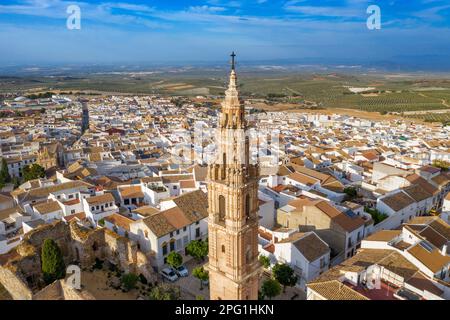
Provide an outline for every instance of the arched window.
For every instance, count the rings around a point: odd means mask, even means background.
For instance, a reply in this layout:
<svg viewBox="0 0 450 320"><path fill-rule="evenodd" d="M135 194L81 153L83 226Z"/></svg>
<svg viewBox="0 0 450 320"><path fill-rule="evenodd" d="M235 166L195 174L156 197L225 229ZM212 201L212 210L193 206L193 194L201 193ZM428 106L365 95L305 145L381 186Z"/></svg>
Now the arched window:
<svg viewBox="0 0 450 320"><path fill-rule="evenodd" d="M223 195L220 195L219 198L219 218L220 220L224 220L225 218L225 199Z"/></svg>
<svg viewBox="0 0 450 320"><path fill-rule="evenodd" d="M250 217L250 197L247 193L245 200L245 215L247 219Z"/></svg>

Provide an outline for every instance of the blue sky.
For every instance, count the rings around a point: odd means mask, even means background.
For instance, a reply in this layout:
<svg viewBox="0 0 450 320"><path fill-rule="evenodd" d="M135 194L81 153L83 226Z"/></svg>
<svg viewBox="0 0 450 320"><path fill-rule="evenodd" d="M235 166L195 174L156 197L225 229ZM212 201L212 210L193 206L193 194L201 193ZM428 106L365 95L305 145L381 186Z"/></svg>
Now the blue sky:
<svg viewBox="0 0 450 320"><path fill-rule="evenodd" d="M450 59L450 2L446 0L224 0L88 0L74 1L52 0L1 0L0 5L0 63L4 65L18 63L36 64L53 62L62 63L125 63L195 61L220 61L232 50L237 51L242 60L301 59L313 58L325 61L386 61L402 59ZM82 21L82 30L67 30L66 25L66 7L71 4L77 4L81 7ZM367 30L367 6L375 4L381 8L382 30Z"/></svg>

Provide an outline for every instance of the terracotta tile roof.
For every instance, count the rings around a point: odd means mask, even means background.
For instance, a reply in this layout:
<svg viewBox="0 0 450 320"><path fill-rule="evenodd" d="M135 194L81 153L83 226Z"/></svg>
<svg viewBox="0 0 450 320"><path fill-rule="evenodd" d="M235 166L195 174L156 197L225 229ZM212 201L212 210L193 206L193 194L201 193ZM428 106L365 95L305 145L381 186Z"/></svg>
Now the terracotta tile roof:
<svg viewBox="0 0 450 320"><path fill-rule="evenodd" d="M191 174L182 174L178 175L174 175L162 176L163 183L177 183L181 180L189 180L193 178L193 175Z"/></svg>
<svg viewBox="0 0 450 320"><path fill-rule="evenodd" d="M78 199L73 199L71 200L65 201L63 204L67 206L70 206L75 205L80 203L80 200Z"/></svg>
<svg viewBox="0 0 450 320"><path fill-rule="evenodd" d="M419 202L429 198L433 196L433 194L427 191L421 186L417 184L418 185L413 185L409 187L403 189L403 191L407 194L413 199L417 202Z"/></svg>
<svg viewBox="0 0 450 320"><path fill-rule="evenodd" d="M123 199L124 198L142 198L144 197L144 193L142 191L140 186L139 185L137 186L120 187L119 190L119 191Z"/></svg>
<svg viewBox="0 0 450 320"><path fill-rule="evenodd" d="M110 202L114 203L115 201L115 200L112 194L108 193L104 193L106 194L86 198L86 202L90 205L96 205L106 203L110 203Z"/></svg>
<svg viewBox="0 0 450 320"><path fill-rule="evenodd" d="M312 290L327 300L369 300L369 299L356 291L350 288L344 284L337 280L327 281L318 283L314 283L308 284L308 288Z"/></svg>
<svg viewBox="0 0 450 320"><path fill-rule="evenodd" d="M282 240L278 242L278 244L287 243L292 243L310 263L323 256L330 252L329 246L320 239L314 232L308 233L302 233L298 232L293 234L289 237Z"/></svg>
<svg viewBox="0 0 450 320"><path fill-rule="evenodd" d="M365 221L360 217L356 216L352 218L341 212L331 205L326 201L321 201L315 205L316 207L329 216L332 220L334 222L341 226L345 231L350 232L364 225Z"/></svg>
<svg viewBox="0 0 450 320"><path fill-rule="evenodd" d="M448 243L449 239L448 239L435 230L430 226L428 226L418 233L424 239L431 243L436 247L438 248L442 248L442 246Z"/></svg>
<svg viewBox="0 0 450 320"><path fill-rule="evenodd" d="M143 221L152 232L158 237L160 237L164 235L203 219L208 216L208 205L207 196L201 189L183 194L171 200L176 204L176 206L167 210L151 215L143 219Z"/></svg>
<svg viewBox="0 0 450 320"><path fill-rule="evenodd" d="M150 206L146 205L148 206L143 206L132 211L135 213L139 214L143 216L149 216L154 214L160 212L160 210L151 206Z"/></svg>
<svg viewBox="0 0 450 320"><path fill-rule="evenodd" d="M169 224L173 226L176 229L180 229L191 224L193 222L191 221L190 221L179 207L174 207L167 210L161 212L160 214L164 216Z"/></svg>
<svg viewBox="0 0 450 320"><path fill-rule="evenodd" d="M50 202L38 204L34 205L34 209L37 211L41 214L46 214L55 212L62 209L57 201L48 201Z"/></svg>
<svg viewBox="0 0 450 320"><path fill-rule="evenodd" d="M363 240L368 241L377 241L388 242L399 236L402 232L401 230L381 230L371 235L365 239Z"/></svg>
<svg viewBox="0 0 450 320"><path fill-rule="evenodd" d="M200 190L196 190L191 192L185 193L177 197L172 200L187 216L192 222L198 221L208 216L208 197L206 193Z"/></svg>
<svg viewBox="0 0 450 320"><path fill-rule="evenodd" d="M23 212L20 208L16 206L16 207L5 209L0 211L0 221L5 219L9 217L10 215L15 213L18 212L18 213L23 214Z"/></svg>
<svg viewBox="0 0 450 320"><path fill-rule="evenodd" d="M442 255L438 249L434 248L430 251L426 249L419 243L414 246L407 251L417 259L430 270L434 273L438 272L444 267L450 264L450 257Z"/></svg>
<svg viewBox="0 0 450 320"><path fill-rule="evenodd" d="M413 199L402 191L401 191L381 199L379 200L385 203L385 204L396 212L401 210L409 206L415 202Z"/></svg>
<svg viewBox="0 0 450 320"><path fill-rule="evenodd" d="M180 188L182 188L191 189L196 187L195 185L195 181L193 180L180 180Z"/></svg>
<svg viewBox="0 0 450 320"><path fill-rule="evenodd" d="M434 285L432 281L421 273L422 272L416 272L411 278L406 281L406 283L416 288L421 290L430 292L438 296L440 296L444 293L441 289Z"/></svg>
<svg viewBox="0 0 450 320"><path fill-rule="evenodd" d="M201 166L197 165L198 166L195 166L193 171L194 173L194 178L196 182L205 181L206 181L207 175L207 169L209 169L205 166Z"/></svg>
<svg viewBox="0 0 450 320"><path fill-rule="evenodd" d="M317 179L315 179L303 174L297 172L293 172L295 173L292 173L287 176L288 178L305 185L310 186L314 185L315 184L320 181Z"/></svg>
<svg viewBox="0 0 450 320"><path fill-rule="evenodd" d="M71 181L51 186L43 187L38 188L23 192L17 195L20 202L26 201L30 201L45 198L47 198L50 193L73 189L90 188L95 187L90 184L83 181Z"/></svg>
<svg viewBox="0 0 450 320"><path fill-rule="evenodd" d="M131 219L122 215L114 213L114 214L108 216L103 219L116 226L120 227L125 230L130 231L130 224L134 222L135 221Z"/></svg>
<svg viewBox="0 0 450 320"><path fill-rule="evenodd" d="M161 237L167 234L176 230L176 228L169 223L164 215L160 213L158 213L147 217L143 219L143 223L154 233L156 237Z"/></svg>
<svg viewBox="0 0 450 320"><path fill-rule="evenodd" d="M77 219L82 220L86 218L86 216L85 212L80 212L78 213L77 213L70 215L64 217L64 220L68 222L72 221L70 220Z"/></svg>

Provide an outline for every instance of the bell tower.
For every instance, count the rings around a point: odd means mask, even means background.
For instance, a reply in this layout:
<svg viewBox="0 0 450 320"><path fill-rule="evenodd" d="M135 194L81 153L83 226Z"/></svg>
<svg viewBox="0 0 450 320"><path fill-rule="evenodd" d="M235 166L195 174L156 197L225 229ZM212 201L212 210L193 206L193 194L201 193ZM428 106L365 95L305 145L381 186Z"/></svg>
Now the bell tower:
<svg viewBox="0 0 450 320"><path fill-rule="evenodd" d="M244 107L239 98L235 65L235 56L234 51L231 56L231 71L228 88L223 102L217 130L218 153L216 162L208 167L208 184L209 218L208 222L209 242L209 258L210 296L211 300L257 300L258 296L260 269L260 264L258 260L258 194L259 164L250 164L248 129L246 120Z"/></svg>

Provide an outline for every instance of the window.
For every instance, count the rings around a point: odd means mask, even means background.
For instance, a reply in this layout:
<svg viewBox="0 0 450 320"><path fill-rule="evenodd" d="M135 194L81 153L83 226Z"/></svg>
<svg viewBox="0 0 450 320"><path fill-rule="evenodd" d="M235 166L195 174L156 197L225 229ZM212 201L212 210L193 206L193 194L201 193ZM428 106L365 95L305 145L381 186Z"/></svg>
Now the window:
<svg viewBox="0 0 450 320"><path fill-rule="evenodd" d="M225 218L225 200L224 196L220 195L219 198L219 218L220 220L224 220Z"/></svg>
<svg viewBox="0 0 450 320"><path fill-rule="evenodd" d="M183 226L183 231L186 231L187 229L186 225L184 228Z"/></svg>
<svg viewBox="0 0 450 320"><path fill-rule="evenodd" d="M75 214L75 210L73 208L71 211L71 214Z"/></svg>
<svg viewBox="0 0 450 320"><path fill-rule="evenodd" d="M247 219L250 218L250 197L247 193L245 201L245 216Z"/></svg>
<svg viewBox="0 0 450 320"><path fill-rule="evenodd" d="M325 266L325 261L326 263L325 258L326 257L322 257L320 260L320 268L324 268Z"/></svg>
<svg viewBox="0 0 450 320"><path fill-rule="evenodd" d="M100 207L98 206L96 206L96 210L99 210Z"/></svg>
<svg viewBox="0 0 450 320"><path fill-rule="evenodd" d="M107 202L105 205L105 208L108 208L109 204Z"/></svg>
<svg viewBox="0 0 450 320"><path fill-rule="evenodd" d="M195 237L198 238L200 237L200 228L196 228L195 233Z"/></svg>
<svg viewBox="0 0 450 320"><path fill-rule="evenodd" d="M170 243L170 251L174 251L175 249L175 241L173 238Z"/></svg>
<svg viewBox="0 0 450 320"><path fill-rule="evenodd" d="M94 211L95 209L95 207L93 205L91 208L91 211Z"/></svg>
<svg viewBox="0 0 450 320"><path fill-rule="evenodd" d="M199 225L199 221L198 221L194 224Z"/></svg>
<svg viewBox="0 0 450 320"><path fill-rule="evenodd" d="M165 243L163 243L162 247L163 255L166 255L167 253L167 244Z"/></svg>
<svg viewBox="0 0 450 320"><path fill-rule="evenodd" d="M222 253L225 253L225 245L222 245L221 249Z"/></svg>
<svg viewBox="0 0 450 320"><path fill-rule="evenodd" d="M174 184L173 189L176 190L177 188L176 184L175 186Z"/></svg>
<svg viewBox="0 0 450 320"><path fill-rule="evenodd" d="M170 237L173 237L173 232L170 232Z"/></svg>
<svg viewBox="0 0 450 320"><path fill-rule="evenodd" d="M71 194L67 197L70 199L73 199L73 194Z"/></svg>
<svg viewBox="0 0 450 320"><path fill-rule="evenodd" d="M129 199L125 199L124 202L125 205L129 205L130 204Z"/></svg>
<svg viewBox="0 0 450 320"><path fill-rule="evenodd" d="M176 233L178 236L180 234L180 230L177 230Z"/></svg>

